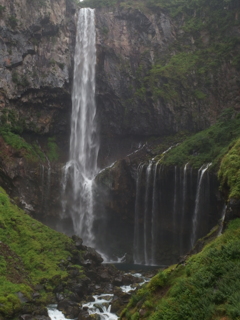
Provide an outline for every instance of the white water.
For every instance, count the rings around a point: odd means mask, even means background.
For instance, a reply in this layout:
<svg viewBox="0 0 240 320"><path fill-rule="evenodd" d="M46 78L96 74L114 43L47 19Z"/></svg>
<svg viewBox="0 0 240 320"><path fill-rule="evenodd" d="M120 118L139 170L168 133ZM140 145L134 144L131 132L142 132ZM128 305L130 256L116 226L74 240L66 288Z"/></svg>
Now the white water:
<svg viewBox="0 0 240 320"><path fill-rule="evenodd" d="M91 316L93 314L97 314L99 315L101 320L117 320L118 318L118 316L112 313L111 312L111 304L110 304L113 297L113 294L102 294L100 295L94 295L93 297L95 301L84 304L82 307L86 307L88 308L88 312Z"/></svg>
<svg viewBox="0 0 240 320"><path fill-rule="evenodd" d="M174 185L173 202L173 207L172 216L173 232L173 237L172 242L173 240L173 246L174 244L174 234L176 230L176 220L177 216L176 218L177 206L177 166L175 166L174 169Z"/></svg>
<svg viewBox="0 0 240 320"><path fill-rule="evenodd" d="M93 319L110 320L117 320L118 316L115 314L111 312L111 303L114 295L106 293L107 294L93 295L94 301L82 305L82 309L87 307L87 312L91 315L97 314L100 317L98 318L93 317ZM123 292L128 293L135 290L144 284L150 281L150 278L146 277L139 273L130 274L137 278L141 278L142 282L134 286L135 285L122 286L120 287ZM49 305L47 309L48 309L48 314L51 319L52 320L74 320L72 319L66 319L62 312L57 309L57 305Z"/></svg>
<svg viewBox="0 0 240 320"><path fill-rule="evenodd" d="M182 213L180 231L180 254L183 254L183 238L182 236L184 227L185 217L185 209L187 190L187 173L188 163L186 163L184 167L183 174L183 183L182 206Z"/></svg>
<svg viewBox="0 0 240 320"><path fill-rule="evenodd" d="M86 245L93 246L94 238L92 229L94 218L93 210L94 202L93 196L94 190L94 179L99 170L97 166L97 160L99 148L96 119L95 88L96 43L95 20L94 9L84 8L79 12L74 63L74 77L72 97L71 137L70 140L70 160L65 166L63 171L63 217L70 215L73 221L74 233L82 237Z"/></svg>
<svg viewBox="0 0 240 320"><path fill-rule="evenodd" d="M209 163L207 164L202 166L198 171L198 180L196 197L195 202L195 206L193 218L192 222L192 226L191 243L191 247L193 247L195 243L197 235L197 226L198 220L200 199L200 195L201 191L203 178L205 173L211 165L211 163Z"/></svg>
<svg viewBox="0 0 240 320"><path fill-rule="evenodd" d="M224 205L222 212L222 215L220 221L221 225L220 223L220 228L218 234L219 237L222 233L225 220L226 215L227 205Z"/></svg>
<svg viewBox="0 0 240 320"><path fill-rule="evenodd" d="M47 309L48 309L48 314L51 319L52 320L72 320L74 319L69 319L65 318L65 317L62 312L57 309L57 305L49 305Z"/></svg>
<svg viewBox="0 0 240 320"><path fill-rule="evenodd" d="M148 213L149 208L148 203L150 195L150 183L152 164L153 166L152 162L150 162L147 168L146 173L146 186L144 210L144 263L145 265L149 265L150 264L148 254L147 242L148 238L148 232L147 228L148 220Z"/></svg>
<svg viewBox="0 0 240 320"><path fill-rule="evenodd" d="M139 228L140 210L139 206L140 204L140 199L141 193L140 195L141 188L141 184L142 174L144 166L143 164L140 164L137 170L136 189L135 209L135 213L134 230L134 244L133 246L134 250L133 254L134 264L141 264L140 253L140 232Z"/></svg>
<svg viewBox="0 0 240 320"><path fill-rule="evenodd" d="M158 163L157 163L155 164L154 165L153 187L152 204L152 209L151 228L151 264L153 265L155 264L155 260L156 242L156 230L155 223L156 219L157 203L157 177Z"/></svg>

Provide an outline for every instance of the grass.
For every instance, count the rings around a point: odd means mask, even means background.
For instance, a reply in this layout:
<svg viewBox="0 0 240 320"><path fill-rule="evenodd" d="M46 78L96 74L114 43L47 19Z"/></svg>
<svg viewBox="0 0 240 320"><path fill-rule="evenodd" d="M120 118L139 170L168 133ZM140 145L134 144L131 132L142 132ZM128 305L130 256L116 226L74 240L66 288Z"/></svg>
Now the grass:
<svg viewBox="0 0 240 320"><path fill-rule="evenodd" d="M57 161L59 158L59 149L55 141L55 137L50 137L52 138L48 138L47 149L47 156L50 161Z"/></svg>
<svg viewBox="0 0 240 320"><path fill-rule="evenodd" d="M72 240L66 236L51 229L27 215L21 210L10 202L10 199L2 188L0 188L0 284L0 314L7 318L10 317L20 309L22 305L15 293L22 292L25 297L31 301L31 295L36 284L43 284L44 288L41 293L41 300L48 300L54 287L60 281L62 283L67 276L67 272L59 267L60 260L66 261L72 255L68 250L69 245L71 245Z"/></svg>
<svg viewBox="0 0 240 320"><path fill-rule="evenodd" d="M158 273L146 286L138 291L135 296L131 298L127 308L122 312L121 319L130 319L169 320L177 320L196 319L200 320L227 319L239 319L240 315L240 218L230 222L228 227L224 234L214 240L210 243L199 253L191 257L182 265L172 266L162 272Z"/></svg>
<svg viewBox="0 0 240 320"><path fill-rule="evenodd" d="M17 134L11 132L9 128L5 126L3 126L0 130L0 134L3 138L6 143L10 146L17 150L20 150L22 153L28 160L36 162L37 161L46 159L43 153L40 149L36 144L32 145L28 143L21 137Z"/></svg>
<svg viewBox="0 0 240 320"><path fill-rule="evenodd" d="M233 109L226 109L221 115L218 122L207 129L189 137L183 142L168 152L163 158L162 162L167 165L175 165L184 166L187 162L194 168L200 168L205 163L212 162L212 168L218 169L221 160L235 141L240 137L240 114L235 113Z"/></svg>

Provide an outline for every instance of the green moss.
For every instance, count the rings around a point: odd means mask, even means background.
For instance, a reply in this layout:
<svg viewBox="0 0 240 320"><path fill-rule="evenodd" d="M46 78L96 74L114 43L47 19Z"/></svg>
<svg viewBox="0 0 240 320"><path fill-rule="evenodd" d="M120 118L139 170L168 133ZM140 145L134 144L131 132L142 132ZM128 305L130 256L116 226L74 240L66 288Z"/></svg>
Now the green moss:
<svg viewBox="0 0 240 320"><path fill-rule="evenodd" d="M9 198L2 188L0 188L0 248L0 280L1 284L0 289L0 314L9 317L20 309L21 305L16 293L20 292L27 298L31 300L31 295L34 285L41 283L44 284L45 290L42 294L42 299L48 300L54 287L67 276L67 272L58 267L61 260L66 260L71 255L67 248L71 245L72 240L66 236L53 230L33 219L11 203Z"/></svg>
<svg viewBox="0 0 240 320"><path fill-rule="evenodd" d="M199 168L205 163L212 163L212 168L217 168L219 165L222 158L227 151L229 147L236 139L240 137L240 114L235 113L233 109L226 109L222 114L219 119L217 123L209 128L198 133L188 138L182 143L171 150L165 155L162 161L167 165L178 165L182 166L188 162L195 168Z"/></svg>
<svg viewBox="0 0 240 320"><path fill-rule="evenodd" d="M59 158L59 149L55 141L55 137L50 137L52 138L48 138L47 149L48 149L47 152L47 156L50 161L57 161Z"/></svg>
<svg viewBox="0 0 240 320"><path fill-rule="evenodd" d="M4 127L0 129L0 134L3 138L6 143L11 146L15 149L17 150L21 150L23 154L28 160L33 161L37 161L42 160L45 158L43 153L40 149L36 144L32 145L28 143L21 137L17 134L11 132L9 127L8 126L4 126Z"/></svg>
<svg viewBox="0 0 240 320"><path fill-rule="evenodd" d="M221 162L220 168L218 173L218 177L222 188L226 187L230 190L228 194L229 198L233 198L240 199L240 139L238 139L230 148L230 149L223 158Z"/></svg>
<svg viewBox="0 0 240 320"><path fill-rule="evenodd" d="M230 317L227 319L238 319L240 315L239 309L240 283L240 220L238 219L231 222L224 234L211 242L198 254L194 255L187 260L184 265L173 266L161 272L150 281L141 291L141 297L144 299L141 302L131 299L127 308L121 316L122 319L129 319L140 310L144 310L144 315L140 317L152 320L158 319L171 320L179 320L194 319L203 320L220 319L226 317ZM148 310L151 311L149 316ZM137 291L136 295L140 294Z"/></svg>

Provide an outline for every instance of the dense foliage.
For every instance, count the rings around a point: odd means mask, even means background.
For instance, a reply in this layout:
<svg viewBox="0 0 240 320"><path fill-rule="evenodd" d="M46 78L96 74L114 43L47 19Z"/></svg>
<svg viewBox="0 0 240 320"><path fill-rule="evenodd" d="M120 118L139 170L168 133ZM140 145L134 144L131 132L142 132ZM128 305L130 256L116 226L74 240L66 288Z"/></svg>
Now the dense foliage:
<svg viewBox="0 0 240 320"><path fill-rule="evenodd" d="M136 320L140 319L161 320L177 320L196 319L201 320L236 319L240 319L240 220L238 219L230 223L225 233L206 246L203 251L189 258L185 263L170 267L157 275L143 288L133 295L128 306L122 313L121 319L127 319Z"/></svg>
<svg viewBox="0 0 240 320"><path fill-rule="evenodd" d="M218 175L220 182L222 190L225 188L228 190L228 197L231 198L240 199L240 139L238 139L235 144L234 144L223 158L221 162L221 163Z"/></svg>

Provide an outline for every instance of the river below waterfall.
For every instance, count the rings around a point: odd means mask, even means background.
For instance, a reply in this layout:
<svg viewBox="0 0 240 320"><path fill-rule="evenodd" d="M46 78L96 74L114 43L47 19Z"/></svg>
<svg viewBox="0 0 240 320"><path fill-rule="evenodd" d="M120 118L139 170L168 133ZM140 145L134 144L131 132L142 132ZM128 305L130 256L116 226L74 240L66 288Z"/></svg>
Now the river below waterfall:
<svg viewBox="0 0 240 320"><path fill-rule="evenodd" d="M98 315L93 319L104 320L117 320L118 316L114 313L111 312L111 305L114 298L114 294L108 292L97 295L92 295L93 301L84 303L80 308L83 312L88 313L88 315ZM139 271L140 266L136 266L135 270L125 274L130 274L136 278L140 279L143 281L134 284L119 286L123 293L129 293L134 292L138 288L144 284L148 282L153 275L153 267L141 266L144 267L144 271L142 267L142 272ZM77 320L75 319L67 319L62 312L57 309L57 305L48 305L48 314L51 320ZM134 265L122 264L118 264L121 270L129 270L129 267ZM146 271L148 275L144 275ZM156 272L156 266L154 270Z"/></svg>

